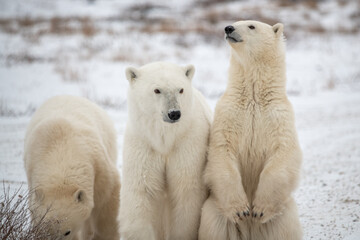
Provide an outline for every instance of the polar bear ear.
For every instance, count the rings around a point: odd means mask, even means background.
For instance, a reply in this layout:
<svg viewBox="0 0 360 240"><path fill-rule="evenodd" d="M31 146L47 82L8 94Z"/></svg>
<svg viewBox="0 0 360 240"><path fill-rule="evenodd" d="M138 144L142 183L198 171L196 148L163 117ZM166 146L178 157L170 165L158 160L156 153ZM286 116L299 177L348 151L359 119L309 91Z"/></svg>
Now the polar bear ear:
<svg viewBox="0 0 360 240"><path fill-rule="evenodd" d="M125 72L126 72L126 78L127 78L129 82L133 82L137 77L138 79L139 73L139 72L136 68L132 67L128 67Z"/></svg>
<svg viewBox="0 0 360 240"><path fill-rule="evenodd" d="M281 36L283 32L284 27L282 23L278 23L272 26L273 30L276 35L277 36Z"/></svg>
<svg viewBox="0 0 360 240"><path fill-rule="evenodd" d="M185 66L184 68L186 77L191 81L194 75L195 71L195 70L194 66L190 64L190 65Z"/></svg>
<svg viewBox="0 0 360 240"><path fill-rule="evenodd" d="M85 192L82 190L78 190L74 193L74 197L75 201L79 203L84 201L86 196L85 197Z"/></svg>

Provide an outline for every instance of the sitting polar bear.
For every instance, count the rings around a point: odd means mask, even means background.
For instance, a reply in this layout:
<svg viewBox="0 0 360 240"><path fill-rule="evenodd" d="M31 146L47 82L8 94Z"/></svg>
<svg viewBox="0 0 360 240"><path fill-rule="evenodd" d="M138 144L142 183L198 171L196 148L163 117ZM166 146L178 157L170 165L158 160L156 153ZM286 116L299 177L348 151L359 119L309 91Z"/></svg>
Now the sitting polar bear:
<svg viewBox="0 0 360 240"><path fill-rule="evenodd" d="M119 204L120 180L116 165L117 158L116 133L112 122L105 112L93 103L80 97L64 96L59 96L50 99L36 111L28 127L25 139L25 146L24 159L30 192L29 206L32 213L33 222L37 224L45 215L45 221L51 224L50 234L52 239L100 239L119 240L119 235L117 219Z"/></svg>
<svg viewBox="0 0 360 240"><path fill-rule="evenodd" d="M191 80L194 74L194 66L180 67L173 64L162 62L156 62L144 66L138 69L130 68L126 69L126 76L130 84L128 95L128 107L129 111L123 150L123 175L120 212L121 234L125 240L161 240L165 239L172 240L178 239L191 240L197 239L200 220L201 208L206 197L206 189L202 180L202 175L205 164L209 130L211 119L211 112L205 101L204 97L191 85Z"/></svg>
<svg viewBox="0 0 360 240"><path fill-rule="evenodd" d="M297 240L302 238L302 232L297 212L297 208L291 194L297 185L302 156L297 138L292 107L286 96L285 47L283 36L283 24L277 24L272 26L256 21L239 21L225 28L226 37L231 47L231 55L228 86L224 94L217 104L210 139L208 161L205 172L205 181L211 192L203 207L199 236L200 240L222 239L235 240Z"/></svg>

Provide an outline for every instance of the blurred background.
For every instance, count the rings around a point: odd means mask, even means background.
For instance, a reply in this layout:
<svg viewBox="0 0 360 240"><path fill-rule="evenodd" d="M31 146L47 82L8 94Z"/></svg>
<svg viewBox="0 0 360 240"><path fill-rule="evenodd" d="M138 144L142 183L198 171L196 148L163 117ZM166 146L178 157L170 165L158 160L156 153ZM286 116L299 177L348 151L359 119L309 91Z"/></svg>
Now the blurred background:
<svg viewBox="0 0 360 240"><path fill-rule="evenodd" d="M249 19L262 21L272 25L281 21L285 26L285 34L287 41L287 92L296 112L296 123L304 156L302 179L295 196L299 209L300 218L304 228L304 239L360 239L360 31L360 0L354 0L245 0L239 1L217 0L170 0L150 1L112 0L0 0L0 181L4 181L4 186L26 186L26 178L22 163L23 144L26 127L33 113L46 99L59 94L68 94L86 97L104 108L115 122L118 136L119 161L118 166L121 171L122 163L122 140L127 118L126 94L128 85L124 72L127 66L137 67L152 61L168 61L183 65L194 64L196 71L193 83L206 97L212 109L226 87L230 50L224 39L223 28L235 21Z"/></svg>

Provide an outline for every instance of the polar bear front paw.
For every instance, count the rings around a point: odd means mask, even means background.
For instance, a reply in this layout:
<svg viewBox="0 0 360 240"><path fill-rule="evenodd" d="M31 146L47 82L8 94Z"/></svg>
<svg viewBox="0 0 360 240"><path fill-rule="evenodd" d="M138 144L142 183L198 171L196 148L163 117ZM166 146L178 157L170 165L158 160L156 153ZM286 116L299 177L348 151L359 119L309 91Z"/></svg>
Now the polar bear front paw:
<svg viewBox="0 0 360 240"><path fill-rule="evenodd" d="M281 207L281 204L277 203L279 204L272 203L274 204L268 203L263 202L255 200L251 209L251 217L256 220L257 220L262 223L265 223L274 218L277 216L282 214L283 207Z"/></svg>
<svg viewBox="0 0 360 240"><path fill-rule="evenodd" d="M240 200L236 201L233 201L225 206L227 207L222 207L222 208L224 214L231 222L236 223L237 223L246 219L251 216L250 215L251 209L249 204L247 200Z"/></svg>

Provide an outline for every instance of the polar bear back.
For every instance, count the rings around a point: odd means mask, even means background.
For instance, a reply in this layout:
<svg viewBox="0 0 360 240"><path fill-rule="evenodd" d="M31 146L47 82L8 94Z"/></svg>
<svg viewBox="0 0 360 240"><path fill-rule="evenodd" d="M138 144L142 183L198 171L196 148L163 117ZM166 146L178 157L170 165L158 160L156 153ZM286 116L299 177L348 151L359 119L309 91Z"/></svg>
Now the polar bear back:
<svg viewBox="0 0 360 240"><path fill-rule="evenodd" d="M93 132L98 134L100 139L104 141L103 143L108 152L110 158L115 164L117 159L116 136L116 132L112 122L104 110L103 110L95 104L88 100L80 97L72 96L57 96L50 99L39 108L34 115L28 127L28 130L25 138L25 142L31 135L38 125L50 120L61 118L66 120L76 129L92 129Z"/></svg>

